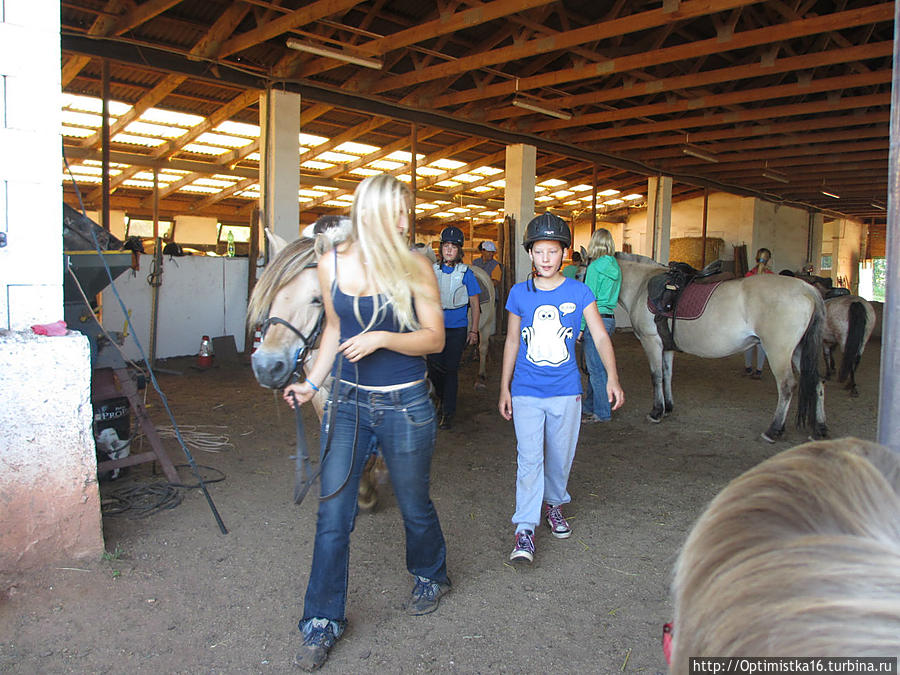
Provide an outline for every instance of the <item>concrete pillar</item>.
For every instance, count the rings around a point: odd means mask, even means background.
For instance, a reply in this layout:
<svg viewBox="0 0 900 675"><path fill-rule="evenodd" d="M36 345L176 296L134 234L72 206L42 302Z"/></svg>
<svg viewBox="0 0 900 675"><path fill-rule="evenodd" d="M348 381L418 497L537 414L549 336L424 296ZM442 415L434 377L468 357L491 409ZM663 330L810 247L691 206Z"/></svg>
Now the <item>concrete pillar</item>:
<svg viewBox="0 0 900 675"><path fill-rule="evenodd" d="M104 547L102 532L95 449L92 426L90 351L87 338L74 330L62 337L40 337L28 331L0 333L0 429L0 553L0 570L20 570L75 558L100 557Z"/></svg>
<svg viewBox="0 0 900 675"><path fill-rule="evenodd" d="M299 94L270 89L260 94L260 200L261 222L288 242L298 239L300 231L298 191L300 186L299 155L300 109L301 98Z"/></svg>
<svg viewBox="0 0 900 675"><path fill-rule="evenodd" d="M651 244L651 255L655 260L668 265L669 257L672 205L672 188L673 180L671 176L648 177L647 236Z"/></svg>
<svg viewBox="0 0 900 675"><path fill-rule="evenodd" d="M817 211L809 213L809 231L808 254L807 263L813 264L815 273L819 273L821 262L823 235L824 217L822 213Z"/></svg>
<svg viewBox="0 0 900 675"><path fill-rule="evenodd" d="M504 208L506 213L514 216L516 224L513 240L509 243L514 249L513 261L515 265L514 282L520 282L526 279L531 270L531 261L521 245L527 224L534 216L534 203L536 172L536 147L524 144L515 144L506 147L505 169L505 189Z"/></svg>

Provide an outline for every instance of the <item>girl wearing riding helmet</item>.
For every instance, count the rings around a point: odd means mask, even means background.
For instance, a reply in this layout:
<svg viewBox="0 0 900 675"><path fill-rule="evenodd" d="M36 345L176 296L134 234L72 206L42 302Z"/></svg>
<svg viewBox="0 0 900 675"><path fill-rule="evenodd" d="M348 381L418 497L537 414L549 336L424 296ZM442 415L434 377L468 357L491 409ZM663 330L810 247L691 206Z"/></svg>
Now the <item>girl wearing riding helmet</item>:
<svg viewBox="0 0 900 675"><path fill-rule="evenodd" d="M293 663L309 671L320 667L344 629L349 563L349 540L357 511L357 494L361 473L371 450L378 444L386 461L405 527L407 568L416 580L406 612L417 616L436 610L440 597L449 590L445 544L438 518L429 496L430 468L435 438L435 415L425 380L425 355L441 349L445 338L436 280L427 258L409 251L407 237L410 214L410 192L401 182L385 174L364 179L357 188L351 212L352 228L347 240L322 257L317 269L323 294L326 321L317 358L304 382L286 387L284 397L291 405L311 400L329 374L341 378L333 386L333 402L323 419L321 436L325 455L321 467L321 489L312 565L300 627L304 642Z"/></svg>
<svg viewBox="0 0 900 675"><path fill-rule="evenodd" d="M450 429L456 412L458 385L458 371L463 351L467 344L475 345L478 341L478 325L480 320L479 285L474 273L461 261L464 238L463 231L450 225L442 231L439 261L433 266L440 290L440 299L444 315L445 341L443 351L428 356L428 373L441 405L440 429ZM472 317L471 328L468 328L468 311L471 307Z"/></svg>
<svg viewBox="0 0 900 675"><path fill-rule="evenodd" d="M749 375L752 379L761 380L762 371L765 361L766 355L760 343L747 349L744 354L745 360L745 374ZM772 256L771 251L767 248L761 248L757 251L756 258L756 265L746 273L745 277L749 277L764 274L773 274L772 270L768 267ZM756 351L756 367L753 371L754 351Z"/></svg>
<svg viewBox="0 0 900 675"><path fill-rule="evenodd" d="M499 409L503 417L514 422L517 441L516 509L512 519L515 526L515 545L509 557L513 561L532 562L534 555L534 533L543 516L555 538L568 538L572 532L560 507L570 501L567 484L577 444L581 412L581 378L576 363L574 346L583 317L607 373L607 395L614 411L624 403L624 394L619 384L613 348L590 289L581 282L563 276L560 269L565 252L572 242L568 225L555 215L545 213L528 223L523 244L533 263L531 279L514 285L507 300L508 326L503 356Z"/></svg>

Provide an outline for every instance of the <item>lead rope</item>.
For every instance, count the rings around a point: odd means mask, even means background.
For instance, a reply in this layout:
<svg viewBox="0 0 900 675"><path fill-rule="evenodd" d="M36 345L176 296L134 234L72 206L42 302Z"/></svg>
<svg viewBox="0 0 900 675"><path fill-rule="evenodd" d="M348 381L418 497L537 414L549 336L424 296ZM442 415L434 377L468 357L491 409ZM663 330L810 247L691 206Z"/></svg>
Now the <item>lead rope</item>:
<svg viewBox="0 0 900 675"><path fill-rule="evenodd" d="M326 431L326 438L321 450L319 466L315 471L311 471L305 432L300 407L297 403L295 395L291 392L295 413L297 440L295 460L294 504L300 505L312 485L320 475L329 454L334 426L334 415L339 402L337 391L341 382L340 378L344 357L339 355L336 373L333 379L328 404ZM338 487L329 494L320 496L320 502L335 497L345 488L351 476L356 459L359 424L359 407L358 366L354 363L356 386L356 412L354 434L350 460L346 476Z"/></svg>

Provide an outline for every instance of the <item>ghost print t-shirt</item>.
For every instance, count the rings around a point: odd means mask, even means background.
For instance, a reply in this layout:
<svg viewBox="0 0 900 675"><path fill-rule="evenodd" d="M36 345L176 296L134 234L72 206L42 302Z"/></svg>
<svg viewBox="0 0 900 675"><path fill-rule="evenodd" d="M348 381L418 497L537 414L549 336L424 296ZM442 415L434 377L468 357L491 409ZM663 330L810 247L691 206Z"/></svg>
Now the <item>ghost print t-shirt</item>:
<svg viewBox="0 0 900 675"><path fill-rule="evenodd" d="M596 300L587 286L581 282L568 278L553 290L546 291L538 289L529 281L516 284L511 290L506 305L508 311L519 316L521 321L520 342L511 387L511 396L531 396L543 398L558 396L580 395L582 391L581 379L576 362L574 345L579 332L584 309Z"/></svg>

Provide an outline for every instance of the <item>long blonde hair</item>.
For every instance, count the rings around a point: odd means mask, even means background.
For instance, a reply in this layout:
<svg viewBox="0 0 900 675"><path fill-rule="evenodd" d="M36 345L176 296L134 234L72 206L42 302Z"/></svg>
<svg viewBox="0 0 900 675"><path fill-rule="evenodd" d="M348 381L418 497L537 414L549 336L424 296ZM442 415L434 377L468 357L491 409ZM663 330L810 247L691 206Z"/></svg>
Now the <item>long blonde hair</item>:
<svg viewBox="0 0 900 675"><path fill-rule="evenodd" d="M391 306L402 330L415 330L419 328L413 305L414 296L422 297L425 286L420 278L421 268L415 253L410 250L405 235L401 235L397 228L398 220L405 217L412 218L411 195L406 186L394 177L386 174L380 174L365 179L357 186L351 211L352 228L348 241L359 243L369 280L381 296L376 298L372 318L366 330L374 324L387 307ZM361 324L357 299L354 309Z"/></svg>
<svg viewBox="0 0 900 675"><path fill-rule="evenodd" d="M690 656L897 656L900 646L900 458L881 446L856 439L807 443L770 458L731 482L711 503L691 531L676 564L673 587L675 606L674 645L670 673L687 673Z"/></svg>
<svg viewBox="0 0 900 675"><path fill-rule="evenodd" d="M613 255L615 252L615 246L613 238L608 229L600 228L593 233L590 239L587 249L588 259L593 260L608 255Z"/></svg>

